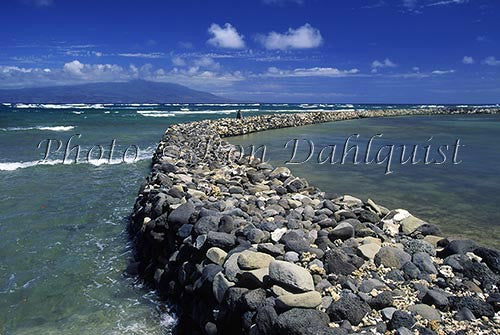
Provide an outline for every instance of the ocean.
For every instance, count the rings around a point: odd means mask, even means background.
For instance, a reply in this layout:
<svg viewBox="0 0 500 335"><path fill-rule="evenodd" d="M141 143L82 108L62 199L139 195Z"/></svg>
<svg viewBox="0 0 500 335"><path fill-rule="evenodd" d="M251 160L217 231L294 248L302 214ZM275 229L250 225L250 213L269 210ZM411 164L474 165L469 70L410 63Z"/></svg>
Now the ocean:
<svg viewBox="0 0 500 335"><path fill-rule="evenodd" d="M171 124L209 118L234 117L238 109L248 116L266 113L387 108L419 108L436 106L324 104L65 104L1 104L0 112L0 334L168 334L175 323L175 315L146 288L135 279L124 275L127 262L132 256L132 248L126 231L127 217L131 212L137 192L149 170L151 156L165 129ZM313 184L328 192L370 198L389 208L406 208L421 218L439 225L446 234L473 238L499 248L500 216L495 208L500 199L500 161L497 146L500 141L500 115L462 116L464 115L364 119L263 132L230 139L232 143L244 145L266 145L268 158L272 163L282 165L290 158L290 147L284 148L286 141L305 138L315 144L315 154L307 163L287 165L295 174L305 177ZM396 158L389 175L384 164L317 164L318 149L336 144L340 147L352 134L360 134L352 144L359 144L360 157L371 135L384 134L373 145L373 154L384 145L433 145L432 154L438 154L435 148L461 140L460 164L453 164L451 156L446 164L398 164ZM302 146L295 160L304 159Z"/></svg>

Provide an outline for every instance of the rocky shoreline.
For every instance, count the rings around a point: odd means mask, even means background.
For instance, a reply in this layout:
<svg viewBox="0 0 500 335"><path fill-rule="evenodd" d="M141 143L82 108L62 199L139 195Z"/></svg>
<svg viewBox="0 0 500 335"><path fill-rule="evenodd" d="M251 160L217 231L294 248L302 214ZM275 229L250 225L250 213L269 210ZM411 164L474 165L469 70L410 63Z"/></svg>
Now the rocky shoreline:
<svg viewBox="0 0 500 335"><path fill-rule="evenodd" d="M402 209L389 210L369 199L364 201L348 195L336 196L328 195L292 174L287 167L273 167L250 157L239 157L237 148L222 138L265 130L365 117L463 113L498 113L500 110L465 110L434 109L430 110L384 110L261 115L249 118L208 120L174 125L168 128L154 155L152 171L140 189L131 219L130 230L136 249L136 261L129 266L129 272L138 274L155 288L160 296L172 300L178 306L179 324L176 332L190 334L425 334L500 334L500 253L469 240L453 240L442 236L438 227L419 219Z"/></svg>

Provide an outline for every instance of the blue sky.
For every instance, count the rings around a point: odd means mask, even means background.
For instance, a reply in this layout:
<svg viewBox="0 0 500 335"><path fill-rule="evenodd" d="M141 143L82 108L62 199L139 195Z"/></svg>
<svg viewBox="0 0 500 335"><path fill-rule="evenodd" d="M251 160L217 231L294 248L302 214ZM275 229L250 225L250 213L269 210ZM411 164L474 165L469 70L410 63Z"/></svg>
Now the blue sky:
<svg viewBox="0 0 500 335"><path fill-rule="evenodd" d="M500 103L500 0L252 0L182 1L122 0L3 0L0 5L0 88L63 85L85 82L124 81L135 78L178 83L231 98L264 101L427 103Z"/></svg>

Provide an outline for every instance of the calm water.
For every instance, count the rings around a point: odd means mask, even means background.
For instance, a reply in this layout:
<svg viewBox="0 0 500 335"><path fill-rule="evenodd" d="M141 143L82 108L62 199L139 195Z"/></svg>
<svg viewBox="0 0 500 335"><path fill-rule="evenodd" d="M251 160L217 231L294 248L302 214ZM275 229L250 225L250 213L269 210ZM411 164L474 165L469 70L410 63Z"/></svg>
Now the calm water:
<svg viewBox="0 0 500 335"><path fill-rule="evenodd" d="M366 119L323 124L251 134L231 139L232 143L246 146L250 144L257 146L266 145L268 160L277 165L282 165L287 161L302 162L309 156L311 145L301 139L309 139L314 145L314 155L305 164L287 165L295 174L307 178L309 182L325 191L341 195L350 194L364 199L369 198L389 208L404 208L425 220L439 225L444 233L451 236L472 238L500 249L500 213L497 208L500 201L500 157L498 147L500 140L500 116L433 116ZM382 146L395 145L391 174L385 174L387 164L364 164L368 139L377 134L384 135L373 141L369 161L373 159ZM400 145L406 145L408 157L417 144L416 162L425 159L425 146L430 144L429 161L443 161L438 151L439 145L449 145L449 150L445 152L447 160L445 164L400 164ZM349 151L344 164L318 163L318 155L322 148L330 146L330 150L325 149L321 158L325 160L333 145L337 144L335 161L340 161L347 138L354 134L360 134L359 138L354 138L346 148L358 145L358 164L353 164L354 150ZM461 164L452 164L454 146L458 138L460 141L456 161ZM298 139L295 159L291 160L294 139ZM389 148L381 150L380 161L384 159ZM284 146L288 140L292 140L286 149Z"/></svg>
<svg viewBox="0 0 500 335"><path fill-rule="evenodd" d="M169 313L160 313L160 303L155 300L153 293L134 284L134 280L122 275L132 251L126 231L126 217L131 211L139 185L148 173L151 154L167 126L174 123L234 115L237 109L243 110L247 115L272 112L377 107L344 105L250 105L0 105L0 334L167 334L176 317ZM326 190L370 197L390 207L407 207L424 218L440 223L446 231L484 239L494 246L498 237L498 215L492 208L499 199L498 156L494 149L499 140L499 119L495 117L452 118L432 118L361 120L250 135L238 140L254 142L260 141L279 149L285 139L312 136L317 143L334 141L355 132L368 136L383 131L386 136L393 135L399 141L425 141L429 134L435 135L436 140L451 140L459 135L468 146L463 155L464 164L457 167L401 169L386 178L380 167L353 166L335 167L303 165L292 168ZM69 147L80 145L78 164L74 164L76 149L70 151L66 164L61 164L68 138L77 134ZM97 161L99 153L95 147L89 164L87 154L89 148L103 145L103 160ZM45 165L39 162L44 155L48 139L52 139L51 151ZM278 150L273 160L281 163L288 157ZM110 165L102 163L109 158L110 144L116 140ZM126 163L122 162L125 149L129 147ZM58 152L53 152L60 142L62 146Z"/></svg>

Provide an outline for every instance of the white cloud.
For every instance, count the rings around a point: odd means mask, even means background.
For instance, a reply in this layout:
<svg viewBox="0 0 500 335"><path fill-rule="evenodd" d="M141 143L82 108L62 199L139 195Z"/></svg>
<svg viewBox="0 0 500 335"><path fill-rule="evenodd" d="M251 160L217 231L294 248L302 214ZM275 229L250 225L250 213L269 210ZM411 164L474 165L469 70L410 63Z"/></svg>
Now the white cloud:
<svg viewBox="0 0 500 335"><path fill-rule="evenodd" d="M220 64L214 61L211 57L204 56L194 60L194 62L195 66L213 69L218 69L220 68Z"/></svg>
<svg viewBox="0 0 500 335"><path fill-rule="evenodd" d="M263 0L261 1L265 4L272 5L283 5L287 3L291 3L302 4L304 3L304 0Z"/></svg>
<svg viewBox="0 0 500 335"><path fill-rule="evenodd" d="M226 23L223 28L217 24L214 23L209 27L208 32L213 36L206 42L214 46L222 48L241 49L245 47L244 36L239 34L236 29L230 23Z"/></svg>
<svg viewBox="0 0 500 335"><path fill-rule="evenodd" d="M321 45L323 41L323 39L319 30L307 23L297 29L289 28L288 31L282 34L273 31L264 36L259 36L258 39L266 49L275 50L298 49L304 49L315 48Z"/></svg>
<svg viewBox="0 0 500 335"><path fill-rule="evenodd" d="M415 9L417 6L417 0L403 0L403 6L408 9L411 10Z"/></svg>
<svg viewBox="0 0 500 335"><path fill-rule="evenodd" d="M452 69L450 70L435 70L431 72L431 74L438 75L442 75L455 73L456 71Z"/></svg>
<svg viewBox="0 0 500 335"><path fill-rule="evenodd" d="M54 2L54 0L23 0L25 3L30 4L41 7L51 6Z"/></svg>
<svg viewBox="0 0 500 335"><path fill-rule="evenodd" d="M386 59L382 61L376 60L373 61L371 65L372 69L372 73L377 73L378 71L378 69L385 68L392 68L397 67L397 64L396 64L392 61L390 59L386 58Z"/></svg>
<svg viewBox="0 0 500 335"><path fill-rule="evenodd" d="M299 68L291 70L284 70L274 67L269 67L267 72L261 75L265 77L343 77L351 75L358 74L359 70L355 68L348 70L340 70L336 68L328 67Z"/></svg>
<svg viewBox="0 0 500 335"><path fill-rule="evenodd" d="M497 60L496 57L492 56L486 57L483 61L484 64L492 66L496 66L500 65L500 60Z"/></svg>
<svg viewBox="0 0 500 335"><path fill-rule="evenodd" d="M184 66L186 65L186 61L182 58L178 56L176 56L172 58L172 64L175 66Z"/></svg>
<svg viewBox="0 0 500 335"><path fill-rule="evenodd" d="M138 58L145 58L152 59L163 58L165 55L162 53L154 52L156 53L120 53L117 55L123 57Z"/></svg>
<svg viewBox="0 0 500 335"><path fill-rule="evenodd" d="M97 82L122 82L134 79L142 79L161 82L170 82L182 84L205 90L212 90L214 85L222 87L230 85L235 82L245 79L245 75L239 71L229 72L222 71L217 63L207 59L198 59L199 66L190 66L182 69L176 68L169 70L161 68L156 68L149 63L139 67L132 64L128 67L124 67L114 64L87 64L76 60L66 63L62 67L49 69L45 68L25 68L14 66L0 66L0 87L19 87L61 85Z"/></svg>
<svg viewBox="0 0 500 335"><path fill-rule="evenodd" d="M472 58L474 57L468 56L464 56L462 60L463 63L466 64L474 64L475 62L476 61Z"/></svg>
<svg viewBox="0 0 500 335"><path fill-rule="evenodd" d="M84 65L80 62L78 60L74 60L74 61L64 64L63 68L65 72L69 73L70 74L79 76L82 75L82 70L84 67Z"/></svg>
<svg viewBox="0 0 500 335"><path fill-rule="evenodd" d="M443 1L439 1L428 4L427 6L438 6L456 4L463 4L469 2L469 0L441 0Z"/></svg>

